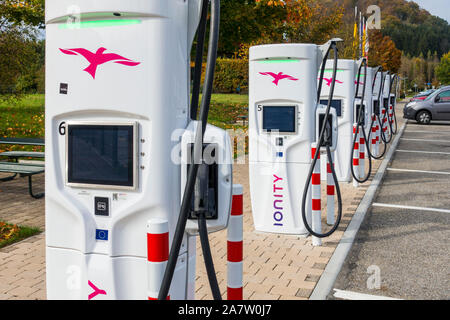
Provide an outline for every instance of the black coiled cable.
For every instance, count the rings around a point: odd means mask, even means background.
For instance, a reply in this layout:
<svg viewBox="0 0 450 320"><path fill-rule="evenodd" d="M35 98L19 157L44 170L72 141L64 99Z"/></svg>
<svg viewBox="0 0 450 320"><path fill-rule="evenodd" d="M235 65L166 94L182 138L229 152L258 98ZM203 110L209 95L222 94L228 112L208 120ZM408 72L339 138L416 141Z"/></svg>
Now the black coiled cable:
<svg viewBox="0 0 450 320"><path fill-rule="evenodd" d="M391 119L392 121L390 122L391 126L391 132L395 135L397 134L398 130L398 126L396 113L395 106L395 102L397 98L396 94L397 92L398 80L398 76L399 75L395 74L391 77L390 83L389 98L389 104L391 103L390 96L392 92L392 89L394 81L396 81L395 91L394 98L394 102L392 105L393 111L392 109L393 115L393 119ZM396 124L395 125L395 131L394 128L392 127L392 123Z"/></svg>
<svg viewBox="0 0 450 320"><path fill-rule="evenodd" d="M389 111L390 97L387 98L388 104L387 102L387 106L384 102L385 100L383 95L383 104L382 104L385 111L385 113L383 119L382 119L384 124L385 120L389 123L388 124L386 128L390 131L388 137L390 138L386 138L386 134L384 132L382 127L381 131L382 129L382 138L386 144L389 144L392 140L393 136L392 129L392 125L391 120L389 115ZM388 73L387 71L382 80L382 90L380 91L384 93L384 87L386 79L386 77L390 77L389 72ZM380 103L381 105L381 100Z"/></svg>
<svg viewBox="0 0 450 320"><path fill-rule="evenodd" d="M382 158L386 152L387 150L387 140L384 134L383 127L380 116L379 112L377 113L373 112L369 133L368 136L368 140L370 140L371 139L372 129L376 121L377 121L380 129L380 135L381 139L379 145L383 144L384 146L383 151L377 155L374 155L370 149L369 153L372 158L378 160ZM380 112L381 108L381 94L383 90L384 84L382 77L382 68L378 67L376 72L375 73L372 85L372 91L374 90L378 73L380 73L381 71L380 82L380 86L378 94L378 101L379 105L378 106Z"/></svg>
<svg viewBox="0 0 450 320"><path fill-rule="evenodd" d="M360 100L360 106L357 118L357 127L356 125L353 141L353 148L351 151L352 155L350 159L351 164L350 165L352 175L355 180L359 183L365 183L370 177L372 170L372 160L370 151L368 151L369 168L366 176L361 179L357 177L354 171L353 159L354 147L357 142L358 135L361 130L367 150L370 150L368 139L369 139L366 135L364 124L364 117L365 117L363 108L365 100L365 94L367 79L367 61L364 57L358 71L358 80L360 77L361 73L363 65L364 65L365 74L364 79L364 83L361 98L358 97L359 89L359 79L357 83L355 95L355 100L359 98Z"/></svg>
<svg viewBox="0 0 450 320"><path fill-rule="evenodd" d="M212 256L208 237L208 233L205 215L203 211L198 214L198 224L200 241L206 270L211 289L212 295L214 300L223 300L221 295L215 270Z"/></svg>
<svg viewBox="0 0 450 320"><path fill-rule="evenodd" d="M215 66L217 57L217 51L219 35L220 15L220 0L211 0L211 6L210 29L206 73L204 83L204 90L201 103L200 112L200 122L197 127L196 131L194 147L194 159L201 159L203 147L203 139L207 124L213 83ZM158 296L158 300L166 300L171 285L183 238L190 210L192 197L199 167L198 160L189 166L187 181L184 192L179 215L166 268ZM208 0L204 0L202 7L202 20L206 23L206 19L203 18L206 14ZM202 54L203 50L199 50L196 54ZM199 41L203 41L201 36L199 33Z"/></svg>
<svg viewBox="0 0 450 320"><path fill-rule="evenodd" d="M319 83L317 101L320 101L322 85L326 62L331 49L334 49L334 53L333 80L331 85L329 97L324 119L324 124L320 132L317 147L317 151L312 162L305 186L302 198L302 219L306 229L313 236L320 238L324 238L329 236L334 233L340 224L342 213L342 199L338 180L335 171L332 158L330 147L326 145L327 158L330 164L332 174L336 189L336 193L338 200L338 209L337 216L334 226L325 234L317 233L309 226L306 215L306 206L308 190L309 190L312 179L312 175L320 153L320 148L324 141L326 125L330 116L331 105L334 94L335 83L337 70L338 56L338 51L336 41L332 41L327 51L324 58L319 79Z"/></svg>

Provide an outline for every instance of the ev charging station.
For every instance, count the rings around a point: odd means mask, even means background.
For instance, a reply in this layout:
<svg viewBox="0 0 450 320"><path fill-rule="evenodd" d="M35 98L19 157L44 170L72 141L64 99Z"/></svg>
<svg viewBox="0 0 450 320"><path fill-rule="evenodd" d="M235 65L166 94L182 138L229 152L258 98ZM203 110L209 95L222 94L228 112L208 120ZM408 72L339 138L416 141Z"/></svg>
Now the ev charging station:
<svg viewBox="0 0 450 320"><path fill-rule="evenodd" d="M386 111L387 115L389 115L390 102L391 98L390 93L391 95L391 77L390 72L383 72L384 81L383 92L383 105Z"/></svg>
<svg viewBox="0 0 450 320"><path fill-rule="evenodd" d="M384 81L382 92L382 98L381 102L382 108L381 107L382 117L382 121L384 129L384 135L387 143L391 142L393 134L391 118L392 111L390 108L390 104L391 76L389 71L387 71L382 73Z"/></svg>
<svg viewBox="0 0 450 320"><path fill-rule="evenodd" d="M367 77L365 74L365 68L362 68L360 78L355 80L355 84L357 84L358 92L357 96L360 98L355 99L355 121L357 120L357 116L359 112L359 107L361 104L361 98L363 94L364 88L363 89L364 84L361 79L366 79L366 83L364 97L363 102L364 110L363 115L364 113L364 126L367 133L370 129L371 120L373 112L373 93L372 89L373 85L373 68L367 67Z"/></svg>
<svg viewBox="0 0 450 320"><path fill-rule="evenodd" d="M373 85L373 91L372 89L373 97L373 110L375 114L381 117L381 114L382 102L380 102L383 98L383 88L384 84L383 77L383 73L382 71L378 69L378 71L375 71Z"/></svg>
<svg viewBox="0 0 450 320"><path fill-rule="evenodd" d="M390 106L389 106L391 114L390 117L390 122L391 120L393 134L396 134L398 129L397 118L395 109L397 101L398 79L399 79L397 74L393 74L390 79L390 88L389 92L390 92L389 98L390 102Z"/></svg>
<svg viewBox="0 0 450 320"><path fill-rule="evenodd" d="M337 141L336 149L333 153L334 164L338 180L344 182L350 182L351 178L350 165L351 159L353 128L353 124L355 121L354 103L355 99L355 81L357 69L357 63L353 60L338 59L337 74L334 95L331 106L335 109L337 117L339 135ZM323 88L320 102L321 106L327 104L331 86L334 60L327 60L322 86ZM321 157L321 172L326 172L327 168L327 161L326 157ZM322 175L320 179L326 180L326 175Z"/></svg>
<svg viewBox="0 0 450 320"><path fill-rule="evenodd" d="M191 47L199 24L206 13L208 1L144 0L125 1L119 0L46 0L46 7L46 184L46 239L47 295L49 299L154 299L162 280L152 271L165 272L167 256L149 266L149 256L164 256L173 245L181 204L187 203L190 219L181 231L182 240L175 262L172 285L168 294L171 299L194 299L197 221L195 215L200 209L206 216L208 231L215 231L226 228L230 212L232 185L231 142L225 131L202 123L193 119L189 108ZM202 144L211 156L219 161L205 164L204 157L197 171L189 169L191 152L194 148L196 153ZM167 243L159 247L151 244L148 236L149 230L156 231L156 238L166 239ZM185 183L191 191L195 182L195 196L188 192L187 199L183 198ZM218 10L219 1L212 1L212 9ZM215 55L210 54L207 60L215 62ZM166 232L156 230L162 225Z"/></svg>
<svg viewBox="0 0 450 320"><path fill-rule="evenodd" d="M311 147L312 143L318 140L318 134L322 128L321 121L329 120L330 126L324 126L331 141L331 147L334 151L337 141L337 125L336 112L330 109L330 118L326 113L327 106L318 106L318 73L321 65L328 54L332 41L322 46L311 44L278 44L250 47L249 86L249 176L253 217L256 231L286 234L307 235L308 231L301 214L302 198L313 157ZM308 192L306 204L306 221L311 222L311 192Z"/></svg>
<svg viewBox="0 0 450 320"><path fill-rule="evenodd" d="M374 137L376 140L375 147L372 151L372 157L376 159L380 159L384 154L386 147L385 147L383 153L382 151L380 155L380 145L382 144L386 145L384 134L382 130L383 126L382 111L382 104L379 102L382 101L382 92L384 83L383 78L383 73L380 67L373 69L372 96L373 118L371 122L373 128L375 128ZM371 130L369 133L370 134L374 133Z"/></svg>

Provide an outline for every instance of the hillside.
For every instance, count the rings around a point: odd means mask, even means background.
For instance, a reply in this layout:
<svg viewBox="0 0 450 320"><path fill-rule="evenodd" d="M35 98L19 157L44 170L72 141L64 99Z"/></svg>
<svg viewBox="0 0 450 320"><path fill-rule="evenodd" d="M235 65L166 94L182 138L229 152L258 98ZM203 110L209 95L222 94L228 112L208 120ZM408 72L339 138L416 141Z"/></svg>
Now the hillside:
<svg viewBox="0 0 450 320"><path fill-rule="evenodd" d="M420 8L418 4L404 0L320 0L324 3L331 5L337 3L343 4L345 9L344 26L352 25L354 18L354 9L356 5L360 11L365 12L369 5L377 5L381 8L382 28L382 33L391 37L399 49L412 56L419 56L422 52L423 56L427 56L428 50L432 53L437 52L439 57L450 51L450 26L447 21L432 15L427 11Z"/></svg>

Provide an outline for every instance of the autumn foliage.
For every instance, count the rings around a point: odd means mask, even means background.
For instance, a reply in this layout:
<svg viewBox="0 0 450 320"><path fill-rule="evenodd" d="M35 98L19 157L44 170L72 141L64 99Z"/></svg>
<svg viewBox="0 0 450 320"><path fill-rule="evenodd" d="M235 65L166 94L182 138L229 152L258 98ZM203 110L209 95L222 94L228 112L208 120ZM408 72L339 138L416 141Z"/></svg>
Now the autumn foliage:
<svg viewBox="0 0 450 320"><path fill-rule="evenodd" d="M0 222L0 243L6 240L8 240L14 235L19 232L19 228L18 226L14 224L15 225L8 224L4 222Z"/></svg>
<svg viewBox="0 0 450 320"><path fill-rule="evenodd" d="M401 60L402 54L400 50L396 48L395 44L389 36L384 36L379 30L374 30L369 33L370 40L369 61L369 65L374 67L377 66L382 66L384 70L389 70L392 72L397 73L401 65Z"/></svg>
<svg viewBox="0 0 450 320"><path fill-rule="evenodd" d="M319 0L286 0L282 1L270 0L260 0L258 5L264 5L278 9L282 8L282 19L274 20L271 27L275 31L270 33L272 42L311 43L321 44L329 40L339 27L344 13L343 7L338 5L328 6L324 6Z"/></svg>
<svg viewBox="0 0 450 320"><path fill-rule="evenodd" d="M29 24L35 26L44 27L45 4L45 0L0 0L0 8L1 16L12 22Z"/></svg>

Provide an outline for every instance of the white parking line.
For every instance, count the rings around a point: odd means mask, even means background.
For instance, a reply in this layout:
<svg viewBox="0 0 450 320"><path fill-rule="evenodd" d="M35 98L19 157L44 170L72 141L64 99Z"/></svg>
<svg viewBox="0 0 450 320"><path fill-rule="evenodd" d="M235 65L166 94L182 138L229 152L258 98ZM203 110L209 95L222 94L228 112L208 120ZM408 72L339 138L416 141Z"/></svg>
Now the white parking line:
<svg viewBox="0 0 450 320"><path fill-rule="evenodd" d="M406 209L410 210L427 211L444 213L450 213L450 210L434 208L420 207L411 206L397 205L391 204L377 203L373 203L372 206L377 207L384 207L391 208Z"/></svg>
<svg viewBox="0 0 450 320"><path fill-rule="evenodd" d="M448 152L437 152L427 151L411 150L396 150L396 152L413 153L431 154L435 154L450 155L450 153Z"/></svg>
<svg viewBox="0 0 450 320"><path fill-rule="evenodd" d="M405 133L424 133L437 134L441 134L446 133L450 134L450 131L428 131L412 130L406 130Z"/></svg>
<svg viewBox="0 0 450 320"><path fill-rule="evenodd" d="M361 293L336 289L333 290L335 291L334 296L337 298L349 300L403 300L401 299L397 299L395 298L382 296L365 294Z"/></svg>
<svg viewBox="0 0 450 320"><path fill-rule="evenodd" d="M415 139L405 138L401 138L401 140L408 141L415 141L432 142L441 142L450 143L450 140L439 140L423 139Z"/></svg>
<svg viewBox="0 0 450 320"><path fill-rule="evenodd" d="M387 168L388 171L408 172L417 173L437 174L446 175L450 175L450 172L434 171L417 170L403 169L391 168Z"/></svg>
<svg viewBox="0 0 450 320"><path fill-rule="evenodd" d="M332 290L335 282L355 239L359 229L365 217L367 212L370 208L373 200L385 174L386 169L391 160L400 138L403 134L406 127L406 123L403 124L384 158L367 191L359 205L352 219L322 274L310 297L310 300L326 300L327 296Z"/></svg>

